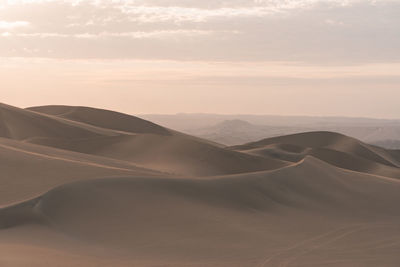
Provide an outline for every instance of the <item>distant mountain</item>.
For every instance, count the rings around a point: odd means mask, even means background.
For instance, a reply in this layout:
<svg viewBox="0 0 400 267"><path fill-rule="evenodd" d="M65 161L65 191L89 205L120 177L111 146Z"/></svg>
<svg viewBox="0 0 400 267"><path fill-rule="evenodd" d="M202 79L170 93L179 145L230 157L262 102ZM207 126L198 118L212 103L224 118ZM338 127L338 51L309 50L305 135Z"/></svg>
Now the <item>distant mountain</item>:
<svg viewBox="0 0 400 267"><path fill-rule="evenodd" d="M186 133L194 135L206 139L219 143L226 145L235 145L247 143L270 137L304 131L308 131L308 128L271 126L259 125L253 124L243 120L235 119L237 120L227 120L212 126L198 129L191 130L187 130Z"/></svg>
<svg viewBox="0 0 400 267"><path fill-rule="evenodd" d="M267 115L258 115L236 114L227 115L225 114L210 114L182 113L177 114L147 114L137 115L140 117L166 127L181 131L191 130L210 127L228 120L239 120L246 121L252 124L285 127L320 127L327 126L331 127L340 126L348 126L352 127L365 126L400 126L400 120L377 119L373 118L340 117L291 116Z"/></svg>
<svg viewBox="0 0 400 267"><path fill-rule="evenodd" d="M250 115L224 115L202 114L178 114L176 115L143 115L142 117L169 128L181 131L202 138L226 145L237 145L255 141L266 138L303 132L316 131L329 131L341 133L361 140L368 143L384 147L390 149L400 149L400 120L393 120L362 118L318 117L272 116Z"/></svg>

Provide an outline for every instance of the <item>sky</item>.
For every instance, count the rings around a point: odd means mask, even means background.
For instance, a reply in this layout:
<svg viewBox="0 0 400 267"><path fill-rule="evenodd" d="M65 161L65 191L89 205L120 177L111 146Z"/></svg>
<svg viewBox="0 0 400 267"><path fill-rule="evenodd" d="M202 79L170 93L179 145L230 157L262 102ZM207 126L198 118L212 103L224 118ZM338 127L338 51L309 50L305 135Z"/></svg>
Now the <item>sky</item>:
<svg viewBox="0 0 400 267"><path fill-rule="evenodd" d="M0 0L0 101L21 107L51 104L83 105L111 109L133 114L158 113L180 113L265 114L400 118L400 0L106 0L16 0L12 1Z"/></svg>

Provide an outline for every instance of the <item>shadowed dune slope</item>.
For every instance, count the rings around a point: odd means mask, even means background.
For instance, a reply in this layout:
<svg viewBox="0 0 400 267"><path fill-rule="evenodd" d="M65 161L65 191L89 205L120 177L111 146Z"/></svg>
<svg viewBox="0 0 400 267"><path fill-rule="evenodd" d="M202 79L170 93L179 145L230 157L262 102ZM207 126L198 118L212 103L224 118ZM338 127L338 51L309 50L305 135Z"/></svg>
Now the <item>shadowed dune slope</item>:
<svg viewBox="0 0 400 267"><path fill-rule="evenodd" d="M308 156L302 163L274 171L236 175L204 180L194 179L120 178L84 181L61 186L50 191L35 199L0 210L0 224L3 229L0 233L0 245L12 237L28 244L34 241L22 236L18 236L18 232L35 225L44 231L42 249L51 251L47 244L63 245L67 241L54 233L61 233L80 246L85 246L89 255L96 253L93 247L102 247L102 254L111 259L117 255L133 265L148 266L169 262L173 266L285 266L286 261L293 262L295 266L323 266L325 262L334 261L339 257L346 260L333 266L397 266L400 256L385 247L399 248L399 230L400 214L396 204L400 201L400 181L376 176L356 173L337 168ZM353 253L368 244L371 255ZM73 247L66 246L65 252L74 254ZM317 257L311 257L317 249L321 250ZM120 266L116 261L112 266Z"/></svg>
<svg viewBox="0 0 400 267"><path fill-rule="evenodd" d="M39 137L46 138L69 139L76 139L93 138L101 136L112 136L117 134L109 130L60 118L26 110L0 103L0 133L2 137L18 140L27 140Z"/></svg>
<svg viewBox="0 0 400 267"><path fill-rule="evenodd" d="M106 157L126 161L163 172L168 172L179 175L214 175L240 173L280 168L287 165L285 162L270 158L265 158L229 150L210 142L173 131L135 117L115 112L97 109L81 107L53 106L32 109L48 113L46 114L30 110L26 110L2 104L0 108L0 132L4 137L49 147Z"/></svg>
<svg viewBox="0 0 400 267"><path fill-rule="evenodd" d="M310 132L306 133L285 136L267 139L261 141L240 146L231 147L230 149L260 156L271 157L292 162L297 162L303 159L306 155L311 155L335 166L355 171L396 178L400 178L400 171L398 158L395 152L365 144L353 138L345 136L340 134L328 132Z"/></svg>
<svg viewBox="0 0 400 267"><path fill-rule="evenodd" d="M187 137L176 135L166 136L150 135L125 136L110 138L99 139L83 142L77 141L65 148L76 151L129 161L144 167L164 171L175 174L181 174L195 176L203 176L239 173L275 169L288 165L289 164L279 160L269 158L265 158L229 150L215 146L211 144Z"/></svg>
<svg viewBox="0 0 400 267"><path fill-rule="evenodd" d="M0 138L0 206L16 202L36 196L56 186L74 181L104 177L125 175L136 176L156 176L161 174L155 171L137 167L130 163L107 158L84 154L25 143L20 142L10 139Z"/></svg>
<svg viewBox="0 0 400 267"><path fill-rule="evenodd" d="M400 162L400 150L388 150L388 153L395 159L396 159L397 162Z"/></svg>
<svg viewBox="0 0 400 267"><path fill-rule="evenodd" d="M27 108L30 110L72 120L103 128L120 131L134 133L148 133L160 135L168 135L171 133L165 128L145 120L136 117L121 113L107 110L86 107L72 106L58 106L54 105L52 106L44 106Z"/></svg>
<svg viewBox="0 0 400 267"><path fill-rule="evenodd" d="M135 117L120 113L92 108L60 106L45 106L28 109L43 113L47 116L51 116L86 125L94 126L115 133L114 135L106 135L89 138L55 138L41 137L31 138L29 142L78 152L108 157L131 162L149 168L181 175L202 176L228 174L275 169L288 165L288 163L275 159L256 156L229 150L208 141L176 132Z"/></svg>
<svg viewBox="0 0 400 267"><path fill-rule="evenodd" d="M243 150L257 148L274 144L282 144L291 145L308 148L328 148L366 158L366 159L390 166L394 166L398 165L398 161L394 159L383 149L366 144L356 139L338 133L330 132L307 132L303 133L270 138L240 146L231 147L237 150Z"/></svg>

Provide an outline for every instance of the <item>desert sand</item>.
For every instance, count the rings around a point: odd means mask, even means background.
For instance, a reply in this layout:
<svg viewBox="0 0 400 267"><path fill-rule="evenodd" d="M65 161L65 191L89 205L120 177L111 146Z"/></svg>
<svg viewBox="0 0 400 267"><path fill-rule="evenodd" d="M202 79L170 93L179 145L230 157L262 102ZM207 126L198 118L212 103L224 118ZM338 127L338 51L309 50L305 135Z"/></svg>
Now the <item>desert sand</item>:
<svg viewBox="0 0 400 267"><path fill-rule="evenodd" d="M48 106L25 109L0 104L0 266L61 266L97 266L272 266L349 266L353 267L400 266L400 230L400 151L383 149L344 135L330 132L310 132L267 139L239 146L229 147L184 134L132 116L116 112L84 107Z"/></svg>

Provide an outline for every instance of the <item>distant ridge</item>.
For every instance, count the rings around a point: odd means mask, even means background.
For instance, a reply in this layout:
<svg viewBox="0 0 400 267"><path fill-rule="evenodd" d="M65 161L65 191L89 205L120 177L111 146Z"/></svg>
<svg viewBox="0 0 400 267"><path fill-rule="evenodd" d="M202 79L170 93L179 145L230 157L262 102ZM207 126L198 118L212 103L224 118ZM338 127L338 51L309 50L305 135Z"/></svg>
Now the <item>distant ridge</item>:
<svg viewBox="0 0 400 267"><path fill-rule="evenodd" d="M325 131L336 132L344 134L360 140L366 143L378 145L388 149L400 149L400 120L341 117L317 117L295 116L252 115L237 114L235 115L207 114L177 114L175 115L142 115L140 116L167 127L182 131L189 134L204 138L223 144L230 146L243 144L277 136L306 132L317 131ZM230 123L236 120L246 122L247 126L243 124Z"/></svg>

